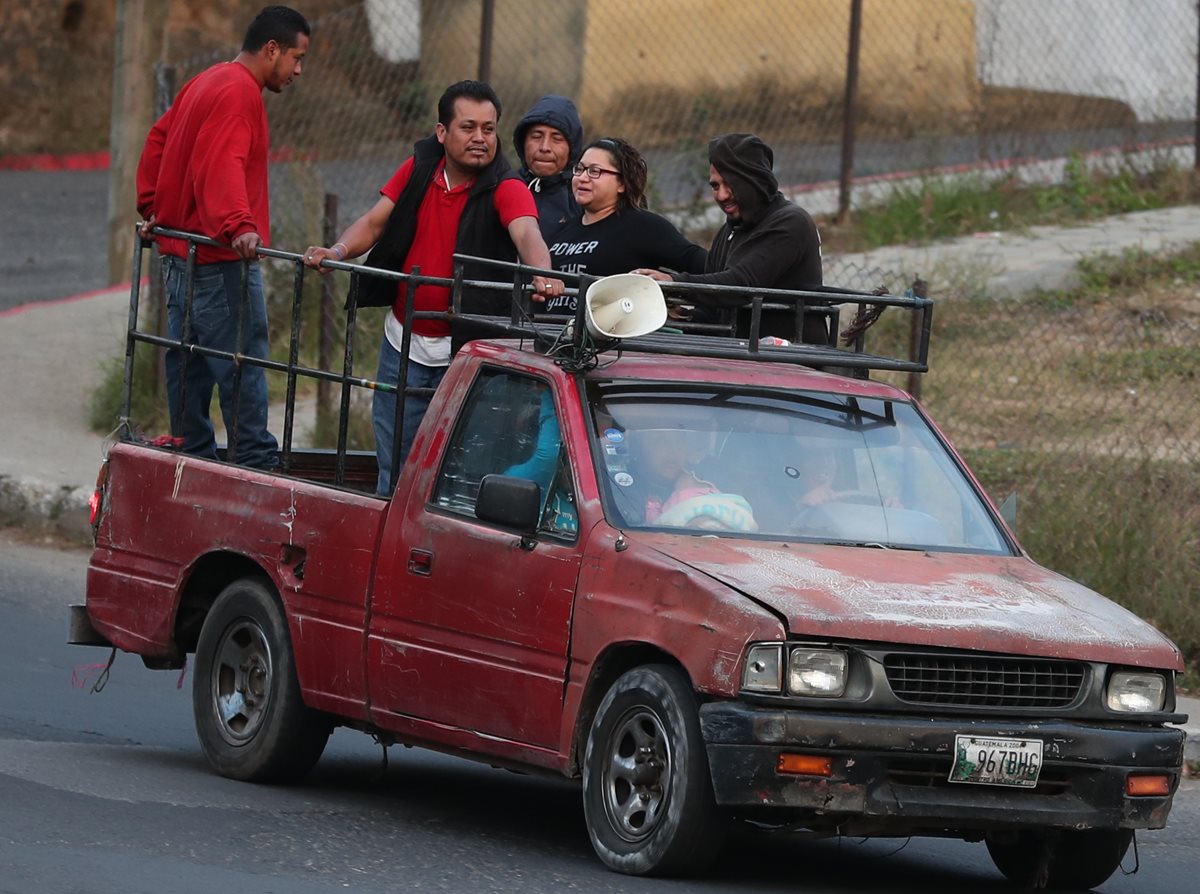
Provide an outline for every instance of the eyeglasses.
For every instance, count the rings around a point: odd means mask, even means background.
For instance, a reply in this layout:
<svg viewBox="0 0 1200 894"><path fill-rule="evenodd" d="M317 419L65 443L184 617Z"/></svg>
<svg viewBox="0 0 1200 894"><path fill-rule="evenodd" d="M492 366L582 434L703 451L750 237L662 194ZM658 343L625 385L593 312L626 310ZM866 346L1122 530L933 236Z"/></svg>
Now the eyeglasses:
<svg viewBox="0 0 1200 894"><path fill-rule="evenodd" d="M619 176L619 171L603 168L598 165L590 165L586 166L581 163L576 163L572 169L574 176L582 176L586 173L589 178L594 180L599 178L602 174L607 174Z"/></svg>

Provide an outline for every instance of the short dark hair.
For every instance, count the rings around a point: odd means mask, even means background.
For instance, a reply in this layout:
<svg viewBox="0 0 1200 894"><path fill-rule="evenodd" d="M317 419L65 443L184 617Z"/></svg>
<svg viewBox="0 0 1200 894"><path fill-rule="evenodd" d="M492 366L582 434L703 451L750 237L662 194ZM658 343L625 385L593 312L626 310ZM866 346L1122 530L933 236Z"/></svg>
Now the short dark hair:
<svg viewBox="0 0 1200 894"><path fill-rule="evenodd" d="M618 196L618 208L622 209L626 207L647 208L646 192L648 180L648 165L641 153L625 139L617 137L606 137L592 142L584 149L598 148L608 153L613 161L625 191Z"/></svg>
<svg viewBox="0 0 1200 894"><path fill-rule="evenodd" d="M456 100L460 98L466 98L481 102L488 101L495 107L498 121L502 112L501 102L492 87L487 83L475 80L462 80L452 85L445 90L438 102L438 122L448 128L454 117Z"/></svg>
<svg viewBox="0 0 1200 894"><path fill-rule="evenodd" d="M275 41L281 48L288 49L297 47L299 34L311 36L310 26L304 16L295 10L283 5L266 6L260 11L248 28L242 46L242 51L255 53L271 41Z"/></svg>

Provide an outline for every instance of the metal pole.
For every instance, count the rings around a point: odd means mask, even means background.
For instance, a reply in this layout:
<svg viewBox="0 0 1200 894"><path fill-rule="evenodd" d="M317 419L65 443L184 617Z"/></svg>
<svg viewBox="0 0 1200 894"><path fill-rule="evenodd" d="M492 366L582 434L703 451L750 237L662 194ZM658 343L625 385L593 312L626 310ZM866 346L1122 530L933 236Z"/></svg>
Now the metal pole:
<svg viewBox="0 0 1200 894"><path fill-rule="evenodd" d="M305 266L302 262L296 261L294 271L291 322L283 436L281 469L286 475L290 470L294 423L297 371L303 310L303 293ZM318 380L318 389L324 381Z"/></svg>
<svg viewBox="0 0 1200 894"><path fill-rule="evenodd" d="M1197 80L1194 145L1194 170L1200 173L1200 0L1197 3L1197 14L1198 30L1197 34L1198 42Z"/></svg>
<svg viewBox="0 0 1200 894"><path fill-rule="evenodd" d="M420 275L420 265L412 268L405 292L404 327L400 352L400 360L398 378L396 384L396 398L394 422L394 436L390 463L389 490L386 496L391 496L395 491L403 462L407 459L401 457L404 434L406 400L411 396L407 380L411 361L411 347L412 329L414 321L415 293L418 287L417 279Z"/></svg>
<svg viewBox="0 0 1200 894"><path fill-rule="evenodd" d="M162 279L162 260L155 241L152 245L149 284L149 293L154 332L161 337L167 335L167 314L165 290ZM175 68L161 63L155 63L155 120L162 116L171 106L175 92ZM152 367L151 390L157 405L161 405L164 397L165 369L165 352L158 351Z"/></svg>
<svg viewBox="0 0 1200 894"><path fill-rule="evenodd" d="M843 110L843 128L837 221L842 224L849 222L851 199L851 183L853 175L854 152L857 106L857 88L862 18L862 0L851 0L851 8L845 90Z"/></svg>
<svg viewBox="0 0 1200 894"><path fill-rule="evenodd" d="M321 290L318 325L318 359L317 366L321 369L329 369L333 345L334 309L334 277L328 274L320 278ZM337 232L338 208L338 195L326 193L324 197L323 232L323 244L327 246L333 245ZM331 408L331 383L319 379L317 386L317 414L320 419L327 418Z"/></svg>
<svg viewBox="0 0 1200 894"><path fill-rule="evenodd" d="M103 5L116 13L111 73L112 93L109 138L111 160L108 176L108 211L106 221L107 278L110 284L120 283L128 272L128 261L135 243L135 230L128 225L134 222L137 165L147 133L153 123L154 99L153 64L164 56L165 30L170 4L155 0L117 0ZM58 7L82 7L90 5L58 3Z"/></svg>
<svg viewBox="0 0 1200 894"><path fill-rule="evenodd" d="M917 361L921 359L923 334L927 339L927 310L912 313L910 320L910 360ZM920 400L923 378L919 372L909 372L907 390L914 399ZM914 279L911 288L912 295L923 299L928 297L928 287L927 282L918 276Z"/></svg>
<svg viewBox="0 0 1200 894"><path fill-rule="evenodd" d="M132 333L137 330L143 241L139 235L135 235L135 246L132 263L131 287L121 408L119 420L123 430L122 435L127 438L132 431L130 420L132 401L132 383L134 368L135 347L136 343Z"/></svg>
<svg viewBox="0 0 1200 894"><path fill-rule="evenodd" d="M481 27L478 69L478 81L489 82L491 75L495 4L494 0L482 0Z"/></svg>

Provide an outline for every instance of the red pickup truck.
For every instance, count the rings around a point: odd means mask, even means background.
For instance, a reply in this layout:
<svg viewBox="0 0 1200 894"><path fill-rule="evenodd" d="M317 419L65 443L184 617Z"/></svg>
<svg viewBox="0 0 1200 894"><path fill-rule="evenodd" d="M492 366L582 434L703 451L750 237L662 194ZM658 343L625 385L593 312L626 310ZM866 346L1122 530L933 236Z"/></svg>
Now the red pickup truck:
<svg viewBox="0 0 1200 894"><path fill-rule="evenodd" d="M316 763L335 724L504 766L581 777L586 826L602 862L632 875L699 872L733 820L853 837L929 835L983 841L998 868L1013 881L1079 888L1100 884L1119 866L1135 830L1164 827L1181 773L1183 743L1173 690L1182 655L1152 627L1096 593L1032 562L946 438L906 392L878 381L814 370L811 350L704 336L658 334L621 342L619 351L565 351L536 338L473 341L457 354L430 407L390 500L372 494L374 458L297 452L284 474L261 472L125 440L110 449L98 487L86 605L74 607L73 640L138 653L150 667L178 668L192 652L194 715L202 751L219 774L248 781L297 781ZM823 348L818 365L873 365L854 352Z"/></svg>

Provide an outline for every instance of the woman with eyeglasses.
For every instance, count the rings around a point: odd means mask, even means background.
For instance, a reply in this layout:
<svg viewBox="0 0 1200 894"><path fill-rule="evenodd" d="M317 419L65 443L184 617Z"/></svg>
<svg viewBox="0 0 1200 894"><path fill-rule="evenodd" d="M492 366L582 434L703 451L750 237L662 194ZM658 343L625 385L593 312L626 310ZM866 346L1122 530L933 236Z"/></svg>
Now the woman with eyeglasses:
<svg viewBox="0 0 1200 894"><path fill-rule="evenodd" d="M554 236L549 250L554 269L566 272L605 276L649 267L694 273L703 271L708 250L689 241L665 218L646 210L647 163L638 150L621 138L605 138L590 143L573 169L572 190L583 217L565 224ZM561 295L547 299L544 313L574 313L576 297Z"/></svg>

